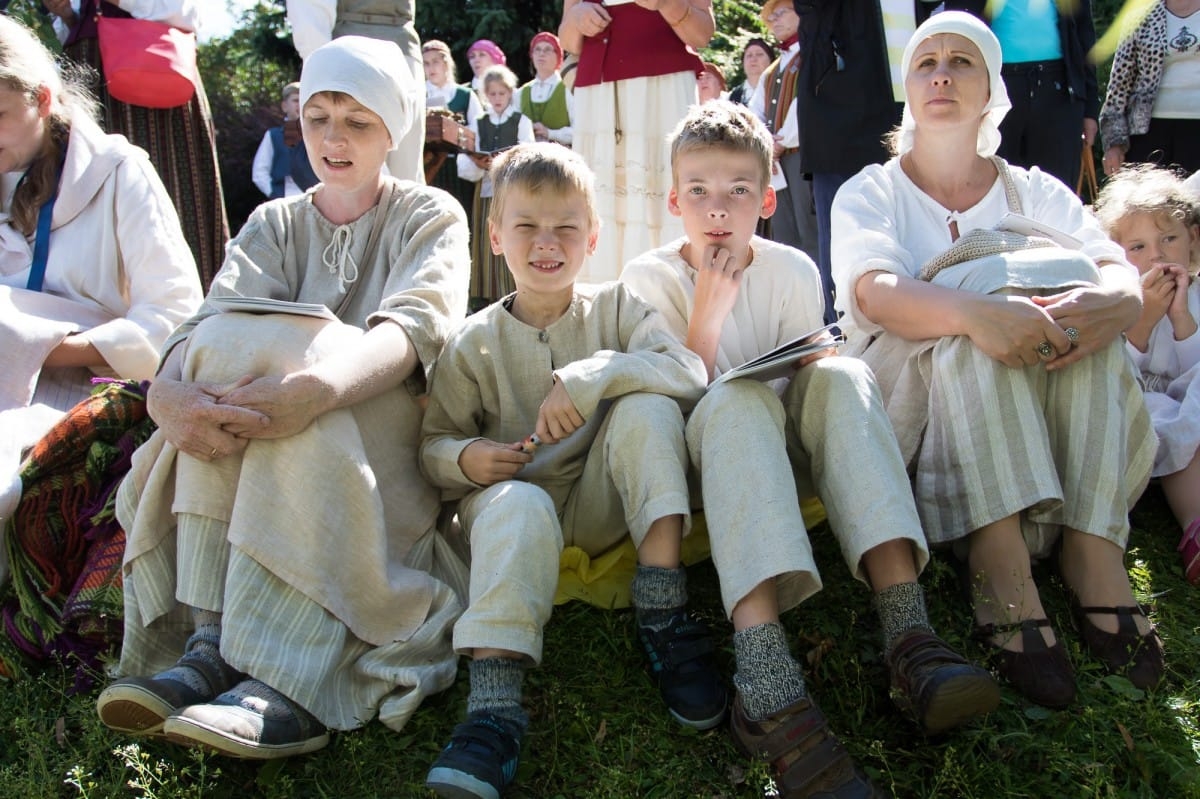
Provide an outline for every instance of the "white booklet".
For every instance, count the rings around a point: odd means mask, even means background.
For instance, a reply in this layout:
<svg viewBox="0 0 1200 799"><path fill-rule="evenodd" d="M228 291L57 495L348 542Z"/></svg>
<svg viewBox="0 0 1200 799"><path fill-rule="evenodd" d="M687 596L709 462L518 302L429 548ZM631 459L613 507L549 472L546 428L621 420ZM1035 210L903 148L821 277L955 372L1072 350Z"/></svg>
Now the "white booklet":
<svg viewBox="0 0 1200 799"><path fill-rule="evenodd" d="M1007 212L995 226L995 230L1013 232L1029 236L1035 236L1048 239L1068 249L1081 249L1083 245L1082 241L1067 233L1052 226L1020 214Z"/></svg>
<svg viewBox="0 0 1200 799"><path fill-rule="evenodd" d="M208 297L206 301L211 306L224 312L239 312L261 314L280 313L304 316L336 321L337 317L324 305L316 303L306 303L254 297L227 296Z"/></svg>
<svg viewBox="0 0 1200 799"><path fill-rule="evenodd" d="M791 377L797 368L797 361L806 356L840 345L844 339L839 336L833 336L829 330L837 323L830 323L814 330L775 348L741 365L721 374L712 381L710 387L726 381L741 378L752 378L764 382L784 377Z"/></svg>

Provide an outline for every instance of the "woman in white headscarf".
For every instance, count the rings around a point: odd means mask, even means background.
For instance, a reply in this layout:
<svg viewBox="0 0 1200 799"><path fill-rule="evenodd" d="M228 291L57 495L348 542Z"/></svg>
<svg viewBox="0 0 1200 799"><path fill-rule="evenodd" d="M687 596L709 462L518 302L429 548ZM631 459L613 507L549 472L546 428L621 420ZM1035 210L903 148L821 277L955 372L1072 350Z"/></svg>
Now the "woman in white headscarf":
<svg viewBox="0 0 1200 799"><path fill-rule="evenodd" d="M999 142L998 124L1010 105L1000 73L1000 45L985 24L965 13L945 12L920 25L904 54L907 105L891 161L866 168L840 189L833 206L832 264L848 347L875 367L901 445L914 476L918 507L931 544L952 544L965 560L979 636L995 648L998 670L1027 697L1049 707L1066 707L1075 697L1074 673L1042 607L1029 562L1059 546L1059 562L1088 651L1141 687L1156 685L1163 671L1161 643L1133 596L1123 558L1129 531L1127 513L1148 479L1156 444L1132 368L1124 354L1121 332L1139 316L1137 274L1069 189L1044 171L1011 167L994 156ZM995 242L996 235L970 231L993 228L1012 210L1083 241L1077 252L1046 247L1021 253L1002 252L1035 242L1018 237L980 261L961 246L970 241ZM942 264L966 261L935 276L935 258L949 252Z"/></svg>
<svg viewBox="0 0 1200 799"><path fill-rule="evenodd" d="M421 112L400 48L390 42L348 35L317 49L306 59L301 77L302 133L320 184L306 194L260 205L236 238L201 310L166 342L161 369L148 395L148 410L161 429L137 452L118 501L118 515L129 535L124 561L125 634L119 669L129 676L106 687L97 704L106 725L133 734L158 735L243 758L274 758L314 751L328 742L326 728L351 729L378 715L392 728L402 727L425 696L449 686L456 673L449 631L462 608L455 592L466 571L435 530L440 497L418 472L419 393L448 331L465 314L469 261L465 213L446 193L381 175L384 160Z"/></svg>

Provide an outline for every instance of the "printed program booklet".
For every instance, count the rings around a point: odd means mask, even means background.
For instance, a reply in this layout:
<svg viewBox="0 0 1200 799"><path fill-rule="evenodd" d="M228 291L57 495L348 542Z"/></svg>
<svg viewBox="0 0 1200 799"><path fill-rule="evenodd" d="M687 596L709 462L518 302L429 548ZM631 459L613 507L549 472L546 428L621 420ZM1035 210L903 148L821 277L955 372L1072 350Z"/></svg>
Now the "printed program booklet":
<svg viewBox="0 0 1200 799"><path fill-rule="evenodd" d="M783 377L791 377L796 368L796 362L804 357L823 350L837 347L844 339L840 336L833 336L831 330L837 323L830 323L814 330L775 348L739 366L721 374L712 381L710 387L729 380L744 378L752 378L764 382Z"/></svg>
<svg viewBox="0 0 1200 799"><path fill-rule="evenodd" d="M233 296L207 297L208 305L225 312L239 312L261 314L280 313L304 316L336 321L337 317L324 305L316 303L305 303L264 298Z"/></svg>

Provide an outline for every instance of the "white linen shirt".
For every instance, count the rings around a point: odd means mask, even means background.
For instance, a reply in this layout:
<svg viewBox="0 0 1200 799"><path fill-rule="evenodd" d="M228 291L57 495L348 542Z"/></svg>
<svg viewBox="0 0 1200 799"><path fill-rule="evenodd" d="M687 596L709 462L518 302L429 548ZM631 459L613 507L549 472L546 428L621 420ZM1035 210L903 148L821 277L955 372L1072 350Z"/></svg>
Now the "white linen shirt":
<svg viewBox="0 0 1200 799"><path fill-rule="evenodd" d="M723 323L714 366L714 378L823 325L823 296L818 268L807 255L794 248L756 236L751 241L753 256L745 270L734 306ZM696 272L682 256L681 250L688 239L682 238L637 257L626 266L619 279L662 314L668 328L680 343L686 342L689 324L694 308ZM780 378L769 384L781 395L789 380Z"/></svg>
<svg viewBox="0 0 1200 799"><path fill-rule="evenodd" d="M863 337L876 335L884 329L863 315L855 299L855 285L867 272L880 271L916 278L923 264L953 244L949 223L956 221L960 235L974 229L993 228L1008 210L1003 182L1000 177L980 202L960 214L949 211L916 186L902 170L896 157L881 165L869 165L843 185L834 199L831 216L831 263L837 298L835 307L846 315L838 322L851 347ZM1109 239L1096 219L1087 213L1076 195L1057 179L1035 167L1028 170L1009 165L1023 214L1083 240L1082 252L1095 261L1127 264L1121 247Z"/></svg>

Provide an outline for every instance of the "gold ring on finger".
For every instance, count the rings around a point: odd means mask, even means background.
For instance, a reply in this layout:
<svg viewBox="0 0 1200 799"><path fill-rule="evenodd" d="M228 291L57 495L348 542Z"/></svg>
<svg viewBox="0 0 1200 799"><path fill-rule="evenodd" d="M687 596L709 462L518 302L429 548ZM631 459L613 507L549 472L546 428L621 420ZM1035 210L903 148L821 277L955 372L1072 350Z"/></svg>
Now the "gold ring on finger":
<svg viewBox="0 0 1200 799"><path fill-rule="evenodd" d="M217 448L214 447L211 452L210 454L210 458L212 458L216 456L218 451Z"/></svg>

